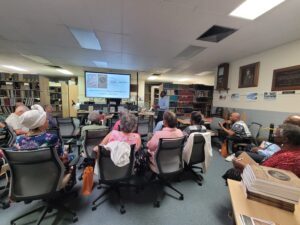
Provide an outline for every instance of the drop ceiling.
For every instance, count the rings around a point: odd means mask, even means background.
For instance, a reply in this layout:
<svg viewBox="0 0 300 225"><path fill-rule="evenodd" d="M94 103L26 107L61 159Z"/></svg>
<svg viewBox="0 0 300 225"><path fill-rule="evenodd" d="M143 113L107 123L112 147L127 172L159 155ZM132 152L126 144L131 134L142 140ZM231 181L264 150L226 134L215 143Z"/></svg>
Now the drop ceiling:
<svg viewBox="0 0 300 225"><path fill-rule="evenodd" d="M92 61L107 62L107 68L114 69L140 71L146 74L164 70L169 71L164 75L191 76L206 71L214 70L220 63L227 62L272 48L295 40L300 39L300 0L287 0L282 4L253 21L227 16L230 12L240 4L243 0L101 0L1 0L0 5L0 64L10 64L28 69L30 73L57 75L57 71L23 56L27 55L41 57L55 65L63 67L80 76L85 68L97 67ZM93 30L99 39L102 49L101 51L82 49L69 31L69 27ZM214 25L224 26L239 30L220 42L216 43L197 40L197 38ZM175 57L189 46L198 46L205 49L195 56L187 59L182 59ZM1 71L12 72L2 68Z"/></svg>

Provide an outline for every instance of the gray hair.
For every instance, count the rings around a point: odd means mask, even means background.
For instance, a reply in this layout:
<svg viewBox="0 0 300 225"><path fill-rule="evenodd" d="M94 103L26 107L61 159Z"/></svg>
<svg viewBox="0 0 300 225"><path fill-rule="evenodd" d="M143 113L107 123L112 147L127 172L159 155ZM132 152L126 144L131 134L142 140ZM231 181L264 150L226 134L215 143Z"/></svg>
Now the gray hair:
<svg viewBox="0 0 300 225"><path fill-rule="evenodd" d="M90 112L88 116L88 120L92 122L92 123L96 123L99 122L99 112L97 111L94 111Z"/></svg>
<svg viewBox="0 0 300 225"><path fill-rule="evenodd" d="M121 131L123 131L125 133L130 133L135 131L136 130L137 122L137 117L134 115L130 113L125 113L121 116L120 127Z"/></svg>
<svg viewBox="0 0 300 225"><path fill-rule="evenodd" d="M282 127L282 135L285 140L286 143L295 146L300 146L300 127L296 125L292 124L289 124L287 123L280 126L281 129Z"/></svg>

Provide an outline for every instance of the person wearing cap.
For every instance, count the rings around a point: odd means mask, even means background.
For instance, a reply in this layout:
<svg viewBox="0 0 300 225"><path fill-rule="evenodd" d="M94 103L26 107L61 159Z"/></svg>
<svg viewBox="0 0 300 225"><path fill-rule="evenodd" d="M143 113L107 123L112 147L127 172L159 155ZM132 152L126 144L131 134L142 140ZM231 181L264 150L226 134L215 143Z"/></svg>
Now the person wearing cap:
<svg viewBox="0 0 300 225"><path fill-rule="evenodd" d="M28 128L30 130L26 134L18 136L15 144L16 150L25 150L35 149L41 147L53 147L57 151L58 155L62 160L65 165L68 161L67 153L64 153L63 146L60 140L56 134L50 133L46 131L48 127L48 122L46 113L41 106L36 104L36 105L31 106L31 110L25 112L19 117L21 125Z"/></svg>

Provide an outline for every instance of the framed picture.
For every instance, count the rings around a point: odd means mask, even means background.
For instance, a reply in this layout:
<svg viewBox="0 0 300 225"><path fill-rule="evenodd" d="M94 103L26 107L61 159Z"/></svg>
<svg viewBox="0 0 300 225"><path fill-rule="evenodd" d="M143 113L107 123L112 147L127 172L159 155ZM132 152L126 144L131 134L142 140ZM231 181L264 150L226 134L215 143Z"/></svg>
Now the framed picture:
<svg viewBox="0 0 300 225"><path fill-rule="evenodd" d="M258 62L243 66L240 67L239 76L239 88L256 87L258 86L259 68L260 63Z"/></svg>
<svg viewBox="0 0 300 225"><path fill-rule="evenodd" d="M229 64L227 63L223 63L218 66L217 79L217 88L215 89L220 90L227 90L228 88L228 78L229 68Z"/></svg>
<svg viewBox="0 0 300 225"><path fill-rule="evenodd" d="M284 68L274 70L273 72L272 91L294 90L300 90L300 65L296 65L298 66L295 66Z"/></svg>

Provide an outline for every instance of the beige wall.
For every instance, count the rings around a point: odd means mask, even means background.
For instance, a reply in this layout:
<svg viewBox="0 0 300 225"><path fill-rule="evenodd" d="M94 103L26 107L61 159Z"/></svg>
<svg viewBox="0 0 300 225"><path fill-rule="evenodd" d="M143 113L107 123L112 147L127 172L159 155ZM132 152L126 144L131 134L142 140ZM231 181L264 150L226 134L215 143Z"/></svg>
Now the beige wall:
<svg viewBox="0 0 300 225"><path fill-rule="evenodd" d="M232 62L230 62L229 77L228 85L229 89L228 93L222 90L221 94L226 94L226 100L219 100L220 93L217 91L214 92L214 97L213 106L218 107L216 106L224 107L246 109L260 110L271 111L300 113L300 90L296 91L296 94L292 95L284 95L280 92L277 92L277 99L274 101L268 101L263 99L263 93L271 91L273 72L274 69L282 68L296 65L300 65L300 40L254 55ZM239 72L240 65L241 66L256 62L260 62L258 86L253 88L238 88ZM247 101L245 95L249 92L258 92L258 100L253 102ZM235 101L231 100L231 94L238 93L240 94L240 101Z"/></svg>

